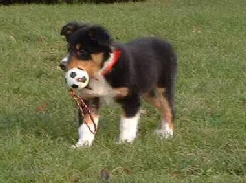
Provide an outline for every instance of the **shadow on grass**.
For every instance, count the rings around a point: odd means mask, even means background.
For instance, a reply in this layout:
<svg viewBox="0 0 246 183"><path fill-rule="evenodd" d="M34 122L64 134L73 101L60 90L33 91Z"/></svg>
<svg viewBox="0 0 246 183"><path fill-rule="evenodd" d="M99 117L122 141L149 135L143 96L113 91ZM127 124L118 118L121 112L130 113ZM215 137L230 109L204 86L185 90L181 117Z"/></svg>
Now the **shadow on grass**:
<svg viewBox="0 0 246 183"><path fill-rule="evenodd" d="M76 117L77 115L75 108L71 113L70 109L65 110L61 107L54 109L54 106L48 106L45 111L37 111L31 107L31 110L29 107L19 111L14 110L10 112L6 113L2 113L0 116L0 131L3 134L9 131L13 131L14 134L16 129L20 130L23 135L29 135L34 136L38 138L48 138L55 141L61 140L68 144L73 144L77 142L78 136L78 127L79 123ZM103 113L100 119L100 127L97 136L97 140L105 137L111 140L118 138L119 124L119 115L112 114L112 110L108 108L102 110L102 114ZM110 117L105 116L104 113L110 114ZM118 113L116 108L114 112Z"/></svg>

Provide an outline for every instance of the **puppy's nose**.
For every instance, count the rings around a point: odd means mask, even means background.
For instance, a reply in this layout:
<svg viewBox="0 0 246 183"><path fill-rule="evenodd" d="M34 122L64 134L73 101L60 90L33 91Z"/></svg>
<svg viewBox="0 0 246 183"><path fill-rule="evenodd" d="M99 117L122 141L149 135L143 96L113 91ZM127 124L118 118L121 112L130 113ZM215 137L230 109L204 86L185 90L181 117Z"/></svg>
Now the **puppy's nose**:
<svg viewBox="0 0 246 183"><path fill-rule="evenodd" d="M63 58L60 63L59 66L61 69L61 70L66 71L67 71L67 67L68 63L67 65L68 61L68 56L67 56Z"/></svg>

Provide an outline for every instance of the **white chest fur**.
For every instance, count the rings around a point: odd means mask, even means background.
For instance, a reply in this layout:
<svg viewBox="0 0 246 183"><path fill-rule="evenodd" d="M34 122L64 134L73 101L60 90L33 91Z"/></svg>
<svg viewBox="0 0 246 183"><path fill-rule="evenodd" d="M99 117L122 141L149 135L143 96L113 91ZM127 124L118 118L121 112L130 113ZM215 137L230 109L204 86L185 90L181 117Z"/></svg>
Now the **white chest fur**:
<svg viewBox="0 0 246 183"><path fill-rule="evenodd" d="M87 98L96 97L100 97L104 103L105 102L106 104L110 104L114 101L114 97L118 94L116 92L110 85L106 80L103 75L102 76L99 72L95 77L90 79L89 86L90 89L86 89L86 88L81 90L81 96Z"/></svg>
<svg viewBox="0 0 246 183"><path fill-rule="evenodd" d="M89 86L89 88L92 90L84 90L80 93L82 93L82 96L90 95L92 97L99 97L103 99L105 103L112 103L114 100L114 98L117 94L116 90L114 90L106 80L104 76L103 75L104 71L108 69L113 62L115 57L114 53L111 53L109 58L108 60L104 62L104 66L102 68L94 77L90 79Z"/></svg>
<svg viewBox="0 0 246 183"><path fill-rule="evenodd" d="M115 94L114 90L106 80L99 72L95 77L96 78L92 78L89 84L89 86L97 95L104 96L111 96Z"/></svg>

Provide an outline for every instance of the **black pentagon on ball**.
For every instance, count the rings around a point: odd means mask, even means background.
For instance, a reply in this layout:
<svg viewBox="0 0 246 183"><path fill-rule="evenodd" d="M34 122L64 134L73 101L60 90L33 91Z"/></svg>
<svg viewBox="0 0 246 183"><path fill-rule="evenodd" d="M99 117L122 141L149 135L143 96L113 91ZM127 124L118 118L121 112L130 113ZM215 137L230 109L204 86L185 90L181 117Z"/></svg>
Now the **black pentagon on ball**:
<svg viewBox="0 0 246 183"><path fill-rule="evenodd" d="M84 75L83 78L83 83L87 82L87 79Z"/></svg>
<svg viewBox="0 0 246 183"><path fill-rule="evenodd" d="M76 72L71 72L70 75L71 78L75 78L76 76Z"/></svg>
<svg viewBox="0 0 246 183"><path fill-rule="evenodd" d="M80 87L78 85L74 84L70 86L73 88L75 88L73 89Z"/></svg>

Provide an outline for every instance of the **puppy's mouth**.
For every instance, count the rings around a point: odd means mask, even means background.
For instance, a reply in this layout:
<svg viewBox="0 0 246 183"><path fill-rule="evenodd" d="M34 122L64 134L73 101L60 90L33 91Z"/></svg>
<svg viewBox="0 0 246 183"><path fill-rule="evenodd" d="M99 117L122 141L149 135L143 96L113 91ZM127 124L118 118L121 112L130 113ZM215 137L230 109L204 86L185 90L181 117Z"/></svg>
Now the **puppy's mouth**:
<svg viewBox="0 0 246 183"><path fill-rule="evenodd" d="M87 86L85 88L89 90L93 90L93 88L89 85L93 85L96 83L94 82L99 82L99 81L98 77L94 76L92 77L91 78L91 79Z"/></svg>
<svg viewBox="0 0 246 183"><path fill-rule="evenodd" d="M85 88L89 90L93 90L92 89L88 84Z"/></svg>
<svg viewBox="0 0 246 183"><path fill-rule="evenodd" d="M92 90L92 89L89 85L89 83L85 88L85 89Z"/></svg>

